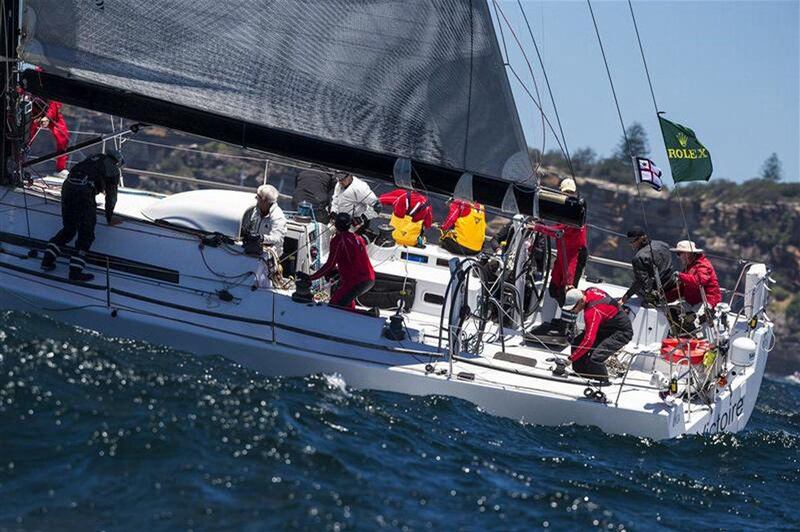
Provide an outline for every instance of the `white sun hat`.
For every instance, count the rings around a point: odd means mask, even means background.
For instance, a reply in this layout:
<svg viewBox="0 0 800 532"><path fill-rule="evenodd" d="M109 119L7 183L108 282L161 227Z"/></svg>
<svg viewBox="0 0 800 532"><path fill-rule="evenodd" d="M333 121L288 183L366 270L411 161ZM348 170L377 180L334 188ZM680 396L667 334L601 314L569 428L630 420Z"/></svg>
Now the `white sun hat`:
<svg viewBox="0 0 800 532"><path fill-rule="evenodd" d="M701 253L703 252L703 249L697 247L693 241L687 240L682 240L677 243L676 247L670 249L671 251L676 252Z"/></svg>
<svg viewBox="0 0 800 532"><path fill-rule="evenodd" d="M571 178L566 178L560 183L559 190L564 193L572 193L576 192L576 185L575 181Z"/></svg>

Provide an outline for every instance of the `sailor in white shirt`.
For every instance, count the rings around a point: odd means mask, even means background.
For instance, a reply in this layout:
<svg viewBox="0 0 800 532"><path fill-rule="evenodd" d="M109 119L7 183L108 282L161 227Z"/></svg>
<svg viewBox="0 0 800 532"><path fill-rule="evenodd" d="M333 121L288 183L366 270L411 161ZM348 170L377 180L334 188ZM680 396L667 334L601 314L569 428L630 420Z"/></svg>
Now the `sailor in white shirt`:
<svg viewBox="0 0 800 532"><path fill-rule="evenodd" d="M374 206L378 204L378 199L367 183L361 179L351 174L340 173L336 174L337 183L335 187L331 205L331 219L335 218L335 213L348 213L355 222L362 226L362 230L366 229L370 220L378 216Z"/></svg>
<svg viewBox="0 0 800 532"><path fill-rule="evenodd" d="M260 185L257 190L256 196L257 204L251 215L249 227L249 233L256 235L260 235L265 246L271 246L280 258L283 252L284 239L287 232L287 220L282 210L277 204L279 193L273 185Z"/></svg>
<svg viewBox="0 0 800 532"><path fill-rule="evenodd" d="M247 231L252 235L260 235L263 246L271 247L279 261L283 251L284 238L287 232L287 220L282 210L277 204L279 194L277 189L271 185L262 185L257 188L256 199L257 203L251 215ZM270 286L268 264L272 253L268 251L262 256L262 261L256 274L258 285L264 287Z"/></svg>

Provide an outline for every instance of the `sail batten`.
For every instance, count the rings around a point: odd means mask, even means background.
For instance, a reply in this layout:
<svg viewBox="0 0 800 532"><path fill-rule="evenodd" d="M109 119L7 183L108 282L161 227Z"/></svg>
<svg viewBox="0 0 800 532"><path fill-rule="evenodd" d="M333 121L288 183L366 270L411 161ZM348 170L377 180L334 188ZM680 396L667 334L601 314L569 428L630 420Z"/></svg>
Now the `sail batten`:
<svg viewBox="0 0 800 532"><path fill-rule="evenodd" d="M116 89L254 125L358 149L511 181L526 180L532 175L526 145L503 66L487 5L483 0L438 0L407 2L368 0L263 1L171 0L106 0L101 7L89 0L27 0L23 58L57 76Z"/></svg>

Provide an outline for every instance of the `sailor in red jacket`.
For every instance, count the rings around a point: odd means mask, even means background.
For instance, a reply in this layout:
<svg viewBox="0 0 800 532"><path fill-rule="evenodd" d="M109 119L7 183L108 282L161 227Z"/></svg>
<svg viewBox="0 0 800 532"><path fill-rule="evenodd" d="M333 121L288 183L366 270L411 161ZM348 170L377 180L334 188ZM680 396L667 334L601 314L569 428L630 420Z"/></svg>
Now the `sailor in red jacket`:
<svg viewBox="0 0 800 532"><path fill-rule="evenodd" d="M326 263L310 277L311 281L327 276L337 269L339 274L339 281L338 288L331 297L330 305L347 308L351 310L355 310L355 299L367 292L374 286L375 274L367 252L367 244L363 237L350 231L352 221L349 213L338 213L335 218L336 235L330 240L330 250Z"/></svg>
<svg viewBox="0 0 800 532"><path fill-rule="evenodd" d="M479 203L454 198L449 201L448 214L440 228L442 235L439 245L444 249L456 255L468 256L480 254L485 241L486 231L485 208Z"/></svg>
<svg viewBox="0 0 800 532"><path fill-rule="evenodd" d="M551 281L548 290L551 297L557 301L559 305L563 305L565 293L569 287L577 287L588 257L587 242L587 227L574 227L556 223L552 228L563 231L563 235L557 242L557 256L552 268ZM576 194L576 188L574 180L566 177L560 184L560 191L570 195Z"/></svg>
<svg viewBox="0 0 800 532"><path fill-rule="evenodd" d="M61 112L62 103L54 101L46 101L36 98L33 105L34 111L34 117L30 129L30 142L31 144L41 129L49 129L55 140L55 145L56 151L62 151L68 148L70 137L66 122ZM55 159L56 171L59 172L66 170L68 156L64 155Z"/></svg>
<svg viewBox="0 0 800 532"><path fill-rule="evenodd" d="M379 202L384 205L393 207L393 215L402 218L410 214L415 222L422 221L424 229L428 229L432 226L433 220L433 212L427 197L419 192L402 189L398 189L382 194L379 198Z"/></svg>
<svg viewBox="0 0 800 532"><path fill-rule="evenodd" d="M426 196L415 191L401 189L397 189L382 195L378 198L382 205L391 206L393 210L390 225L394 228L393 235L396 242L400 245L412 246L425 244L420 238L424 235L424 230L429 229L433 222L433 210Z"/></svg>
<svg viewBox="0 0 800 532"><path fill-rule="evenodd" d="M570 358L573 370L580 375L604 381L608 381L608 374L604 361L632 340L633 334L631 322L627 315L607 293L600 289L593 287L583 291L573 287L566 293L562 312L584 313L585 330L576 340Z"/></svg>
<svg viewBox="0 0 800 532"><path fill-rule="evenodd" d="M679 242L672 251L677 252L683 266L683 271L677 274L679 286L666 295L669 301L675 301L680 295L690 305L697 305L702 303L701 286L705 293L706 301L711 309L715 308L717 304L721 302L722 296L716 273L709 259L703 254L703 250L696 247L692 241L686 240Z"/></svg>

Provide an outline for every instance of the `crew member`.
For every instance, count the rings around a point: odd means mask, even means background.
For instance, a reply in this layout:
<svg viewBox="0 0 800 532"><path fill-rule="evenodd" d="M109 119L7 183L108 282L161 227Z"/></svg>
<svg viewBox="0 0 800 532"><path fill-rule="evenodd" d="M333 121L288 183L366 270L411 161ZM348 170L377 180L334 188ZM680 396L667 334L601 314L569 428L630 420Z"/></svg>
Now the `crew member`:
<svg viewBox="0 0 800 532"><path fill-rule="evenodd" d="M705 294L706 303L713 310L722 299L721 292L716 273L709 259L703 254L703 250L699 248L690 240L684 240L677 243L676 247L670 249L676 252L683 266L683 271L676 274L678 286L667 295L669 301L674 301L681 295L686 303L693 306L703 303L701 288Z"/></svg>
<svg viewBox="0 0 800 532"><path fill-rule="evenodd" d="M336 184L336 180L331 173L311 170L302 170L295 176L295 187L292 199L292 204L295 210L301 202L305 201L311 204L316 221L325 224L329 223L329 209Z"/></svg>
<svg viewBox="0 0 800 532"><path fill-rule="evenodd" d="M45 129L50 131L55 141L56 152L66 150L69 144L70 137L67 125L62 113L62 103L55 101L49 101L36 97L30 96L32 103L34 117L30 125L30 136L29 145L33 142L40 130ZM63 155L55 158L56 172L67 174L66 170L68 159L68 155ZM36 71L41 71L41 67L36 67Z"/></svg>
<svg viewBox="0 0 800 532"><path fill-rule="evenodd" d="M440 247L456 255L470 256L478 254L482 249L485 239L486 230L485 209L480 203L456 199L450 199L448 215L441 226L442 235L440 239Z"/></svg>
<svg viewBox="0 0 800 532"><path fill-rule="evenodd" d="M334 270L338 270L339 278L338 287L331 297L329 304L355 310L355 300L373 287L375 282L375 274L367 250L367 243L363 237L350 231L352 221L350 215L345 212L337 213L334 221L336 232L330 242L330 250L326 263L310 277L311 281L330 275Z"/></svg>
<svg viewBox="0 0 800 532"><path fill-rule="evenodd" d="M47 103L42 115L31 123L31 143L40 129L48 129L54 137L56 151L61 151L66 150L69 144L70 137L67 125L61 111L62 106L61 102L51 101ZM63 154L55 159L56 172L64 172L67 166L68 156Z"/></svg>
<svg viewBox="0 0 800 532"><path fill-rule="evenodd" d="M563 236L556 241L557 255L552 268L551 280L548 289L549 295L562 307L566 291L572 287L577 287L584 270L588 258L587 239L587 226L575 227L562 224L554 224L552 228L563 231ZM573 196L577 195L575 181L569 177L560 182L560 192Z"/></svg>
<svg viewBox="0 0 800 532"><path fill-rule="evenodd" d="M633 339L633 332L631 322L627 315L607 293L600 289L593 287L584 291L572 287L565 295L563 310L577 314L583 311L585 327L583 333L575 339L575 345L569 358L576 373L586 377L608 382L608 374L605 364L606 360Z"/></svg>
<svg viewBox="0 0 800 532"><path fill-rule="evenodd" d="M379 202L383 205L392 207L392 216L389 223L394 229L392 236L398 245L409 246L424 246L424 230L431 228L433 221L433 210L426 196L415 191L401 189L397 189L379 196Z"/></svg>
<svg viewBox="0 0 800 532"><path fill-rule="evenodd" d="M259 287L271 287L270 275L279 265L283 250L284 239L287 232L287 221L282 209L278 206L279 192L273 185L260 185L257 190L255 198L256 204L252 211L246 231L256 246L255 253L261 255L261 260L255 273L256 283Z"/></svg>
<svg viewBox="0 0 800 532"><path fill-rule="evenodd" d="M357 227L360 235L369 229L370 221L378 216L375 207L379 204L376 196L367 183L354 175L339 172L335 175L337 182L335 187L331 207L331 218L335 218L335 214L344 213L350 215L353 225Z"/></svg>
<svg viewBox="0 0 800 532"><path fill-rule="evenodd" d="M619 301L620 307L636 294L652 305L663 299L660 295L656 281L656 271L660 281L661 289L665 294L675 286L672 280L673 269L672 264L672 257L669 246L665 242L657 240L651 240L643 229L637 226L627 232L627 238L635 254L632 260L634 282Z"/></svg>
<svg viewBox="0 0 800 532"><path fill-rule="evenodd" d="M514 224L514 220L510 220L499 228L492 237L489 242L491 248L494 253L499 255L506 252L514 237L515 231ZM522 219L522 215L515 215L518 216Z"/></svg>
<svg viewBox="0 0 800 532"><path fill-rule="evenodd" d="M110 150L105 154L96 154L79 163L72 168L63 184L61 191L62 213L62 229L49 241L41 263L41 268L46 271L54 270L56 258L61 254L60 246L66 245L77 235L75 246L78 252L70 257L69 276L70 281L87 282L94 278L93 274L84 272L86 254L94 241L96 220L96 195L101 193L105 194L105 214L108 225L112 225L112 218L117 199L117 191L120 180L121 167L125 164L120 151Z"/></svg>

